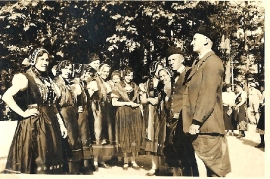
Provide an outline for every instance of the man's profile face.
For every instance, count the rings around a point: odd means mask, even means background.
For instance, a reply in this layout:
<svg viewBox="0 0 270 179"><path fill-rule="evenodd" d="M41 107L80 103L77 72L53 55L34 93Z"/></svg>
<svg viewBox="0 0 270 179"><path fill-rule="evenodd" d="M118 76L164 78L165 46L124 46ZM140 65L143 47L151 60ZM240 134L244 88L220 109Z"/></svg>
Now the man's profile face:
<svg viewBox="0 0 270 179"><path fill-rule="evenodd" d="M193 47L193 51L199 53L197 52L201 52L201 50L207 42L207 37L201 34L197 33L193 36L193 39L191 43L191 44Z"/></svg>
<svg viewBox="0 0 270 179"><path fill-rule="evenodd" d="M183 55L179 54L172 54L174 55L170 55L168 58L168 62L172 69L173 70L177 70L183 65L184 59Z"/></svg>

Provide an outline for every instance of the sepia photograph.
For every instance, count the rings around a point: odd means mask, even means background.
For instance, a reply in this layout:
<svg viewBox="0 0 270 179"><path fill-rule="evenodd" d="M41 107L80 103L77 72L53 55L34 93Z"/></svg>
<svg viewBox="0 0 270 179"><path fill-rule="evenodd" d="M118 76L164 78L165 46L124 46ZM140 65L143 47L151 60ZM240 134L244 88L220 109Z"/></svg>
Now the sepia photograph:
<svg viewBox="0 0 270 179"><path fill-rule="evenodd" d="M225 1L211 0L134 1L122 0L103 1L99 0L17 0L0 0L0 166L0 178L36 178L55 177L65 178L84 177L104 178L127 177L193 177L266 178L270 175L267 169L270 164L268 154L265 150L268 136L265 132L265 118L269 112L265 108L267 85L265 64L266 34L266 8L269 3L265 0L256 1L230 0Z"/></svg>

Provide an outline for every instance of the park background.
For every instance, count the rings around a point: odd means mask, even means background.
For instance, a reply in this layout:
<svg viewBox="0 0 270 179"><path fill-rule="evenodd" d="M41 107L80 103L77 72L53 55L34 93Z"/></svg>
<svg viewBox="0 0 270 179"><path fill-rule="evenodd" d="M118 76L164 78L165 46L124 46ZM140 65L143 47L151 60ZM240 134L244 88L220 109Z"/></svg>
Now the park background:
<svg viewBox="0 0 270 179"><path fill-rule="evenodd" d="M167 47L172 44L184 50L188 66L190 66L197 55L193 53L190 45L194 31L202 22L215 27L218 36L214 51L220 56L224 63L226 77L224 82L229 83L240 81L247 85L248 80L263 81L267 68L265 59L266 39L265 29L267 20L265 17L268 0L260 1L172 1L166 2L156 1L40 1L0 1L0 44L1 94L9 84L13 74L20 70L23 60L28 57L31 49L41 46L45 47L51 54L52 66L64 59L70 59L75 63L87 63L87 54L91 52L99 53L102 61L111 65L113 69L121 69L128 65L134 68L137 81L146 78L149 64L154 60L163 58ZM6 124L0 138L9 140L8 127ZM266 151L265 176L270 176L267 167L269 163L269 155ZM4 145L6 149L9 145ZM68 178L73 176L64 176ZM266 111L266 115L270 112Z"/></svg>

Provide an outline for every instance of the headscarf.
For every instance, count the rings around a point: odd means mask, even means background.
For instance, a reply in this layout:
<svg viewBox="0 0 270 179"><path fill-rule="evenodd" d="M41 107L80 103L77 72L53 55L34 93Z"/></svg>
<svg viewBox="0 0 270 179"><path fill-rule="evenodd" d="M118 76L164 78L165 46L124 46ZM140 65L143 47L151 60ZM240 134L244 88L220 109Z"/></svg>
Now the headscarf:
<svg viewBox="0 0 270 179"><path fill-rule="evenodd" d="M170 68L166 67L164 67L162 68L158 71L158 75L160 72L161 71L163 70L166 71L169 76L172 77L173 76L173 72Z"/></svg>
<svg viewBox="0 0 270 179"><path fill-rule="evenodd" d="M29 57L29 62L31 66L33 66L37 63L36 62L38 55L40 55L41 52L49 54L49 53L46 49L42 48L39 48L35 49L31 55Z"/></svg>
<svg viewBox="0 0 270 179"><path fill-rule="evenodd" d="M163 64L161 62L157 61L153 61L150 65L149 70L150 76L154 76L155 73L158 67L158 65L162 66L163 68Z"/></svg>

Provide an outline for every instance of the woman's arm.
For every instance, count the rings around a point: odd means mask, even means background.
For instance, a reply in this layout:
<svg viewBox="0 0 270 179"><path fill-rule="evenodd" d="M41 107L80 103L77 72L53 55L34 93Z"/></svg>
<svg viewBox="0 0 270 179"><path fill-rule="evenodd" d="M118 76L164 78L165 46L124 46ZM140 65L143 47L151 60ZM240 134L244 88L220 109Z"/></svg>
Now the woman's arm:
<svg viewBox="0 0 270 179"><path fill-rule="evenodd" d="M18 76L14 76L14 78L12 82L12 86L5 92L2 99L9 107L10 108L19 115L25 118L34 115L38 115L38 110L33 108L34 109L28 109L25 111L24 111L19 107L14 99L14 95L15 95L21 90L25 90L25 87L26 89L28 85L28 81L25 76L20 76L22 75L21 73L19 77L19 74Z"/></svg>
<svg viewBox="0 0 270 179"><path fill-rule="evenodd" d="M124 106L131 106L131 103L133 102L122 102L118 101L118 98L114 97L112 99L112 105L115 106L119 107Z"/></svg>

